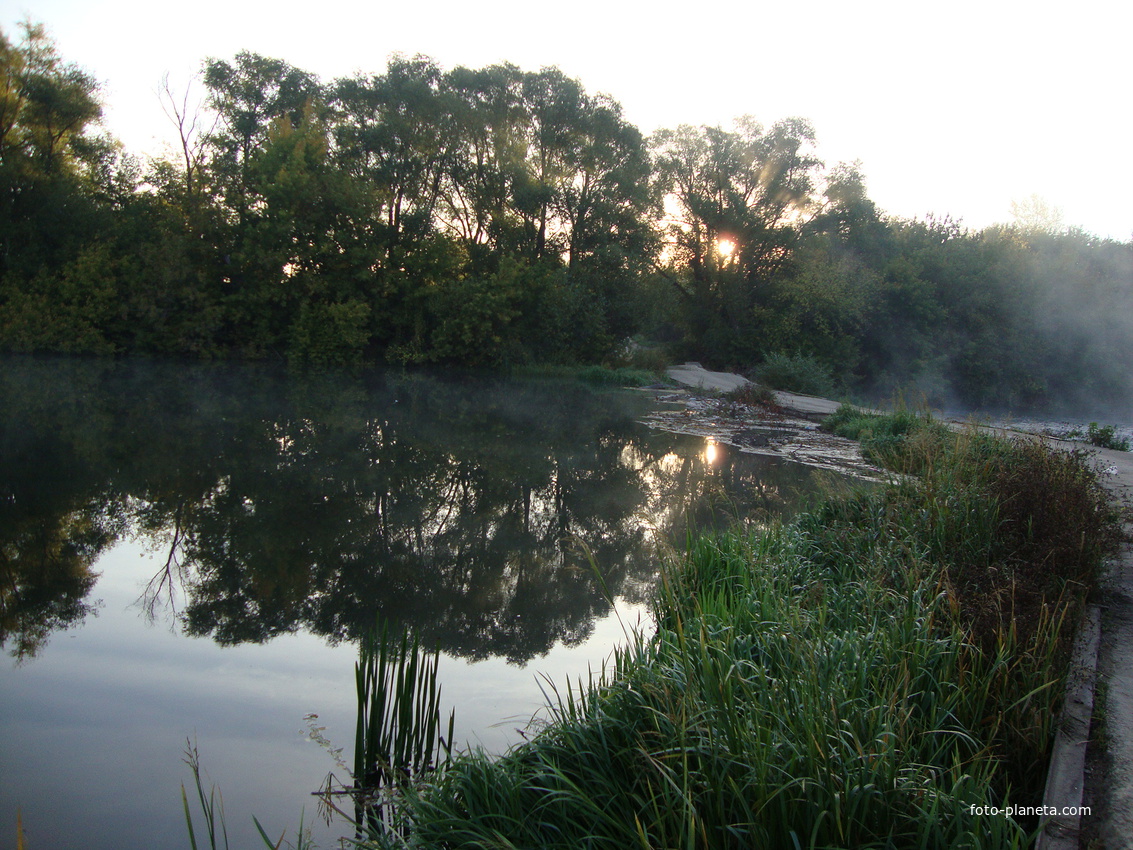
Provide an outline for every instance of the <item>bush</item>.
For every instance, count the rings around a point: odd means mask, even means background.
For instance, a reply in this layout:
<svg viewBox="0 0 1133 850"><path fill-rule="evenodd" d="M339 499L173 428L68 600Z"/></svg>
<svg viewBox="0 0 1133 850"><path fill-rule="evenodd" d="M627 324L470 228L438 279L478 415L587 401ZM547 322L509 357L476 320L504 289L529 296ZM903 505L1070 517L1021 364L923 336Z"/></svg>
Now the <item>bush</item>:
<svg viewBox="0 0 1133 850"><path fill-rule="evenodd" d="M323 366L356 364L361 362L365 348L369 342L370 306L357 298L334 303L303 303L290 330L289 359L294 362L305 362Z"/></svg>
<svg viewBox="0 0 1133 850"><path fill-rule="evenodd" d="M935 450L939 450L941 443L949 438L950 433L946 426L927 415L922 416L905 409L882 415L866 413L848 404L844 404L821 424L823 429L845 438L859 441L862 445L863 457L900 473L919 474L930 460Z"/></svg>
<svg viewBox="0 0 1133 850"><path fill-rule="evenodd" d="M750 406L767 407L777 407L777 403L773 392L767 387L752 383L748 383L723 394L723 398L736 403Z"/></svg>
<svg viewBox="0 0 1133 850"><path fill-rule="evenodd" d="M1117 437L1114 426L1100 426L1095 422L1090 422L1086 438L1089 443L1098 447L1122 451L1130 451L1130 439Z"/></svg>
<svg viewBox="0 0 1133 850"><path fill-rule="evenodd" d="M612 361L614 366L622 366L646 371L658 374L663 374L669 365L673 362L670 355L663 346L642 344L635 339L631 339L626 341Z"/></svg>
<svg viewBox="0 0 1133 850"><path fill-rule="evenodd" d="M951 594L965 613L965 623L981 641L991 641L1009 626L1027 634L1043 615L1043 602L1056 599L1071 586L1080 588L1092 584L1094 568L1117 543L1117 524L1105 490L1089 467L1085 452L1065 452L1036 438L1004 440L970 429L958 433L929 418L902 411L886 416L870 416L845 405L823 423L825 429L862 442L863 454L889 469L919 476L887 491L885 506L877 511L874 535L892 534L894 522L902 527L901 535L916 540L933 563L943 566ZM858 525L867 515L858 511L853 516Z"/></svg>
<svg viewBox="0 0 1133 850"><path fill-rule="evenodd" d="M834 379L829 369L815 358L797 353L793 355L775 352L766 355L764 361L754 372L754 379L758 382L776 389L818 396L830 396L836 392Z"/></svg>
<svg viewBox="0 0 1133 850"><path fill-rule="evenodd" d="M657 382L657 375L651 372L635 368L623 367L613 368L597 365L582 367L577 373L578 379L590 384L630 387L648 386Z"/></svg>

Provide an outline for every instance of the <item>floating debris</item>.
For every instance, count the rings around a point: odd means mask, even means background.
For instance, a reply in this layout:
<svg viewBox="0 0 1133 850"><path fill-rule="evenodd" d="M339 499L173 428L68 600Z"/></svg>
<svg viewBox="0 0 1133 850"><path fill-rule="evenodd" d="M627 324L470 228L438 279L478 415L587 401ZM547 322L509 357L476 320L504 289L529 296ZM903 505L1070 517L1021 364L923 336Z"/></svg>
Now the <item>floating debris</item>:
<svg viewBox="0 0 1133 850"><path fill-rule="evenodd" d="M658 411L640 421L647 426L670 432L709 438L747 453L784 458L807 465L874 482L889 481L893 475L863 460L859 443L821 431L814 422L794 416L791 411L784 408L745 405L728 399L700 396L689 393L666 392L658 396L658 401L680 405L679 409Z"/></svg>

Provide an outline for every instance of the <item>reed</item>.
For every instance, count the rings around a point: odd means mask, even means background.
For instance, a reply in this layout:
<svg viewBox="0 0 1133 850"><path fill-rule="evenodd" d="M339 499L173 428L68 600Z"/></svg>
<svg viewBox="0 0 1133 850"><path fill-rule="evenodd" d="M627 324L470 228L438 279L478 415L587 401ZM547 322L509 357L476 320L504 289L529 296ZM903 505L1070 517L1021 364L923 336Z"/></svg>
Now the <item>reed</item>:
<svg viewBox="0 0 1133 850"><path fill-rule="evenodd" d="M324 789L316 793L329 814L334 811L357 828L356 841L406 832L406 822L400 817L403 807L395 805L399 795L430 772L445 765L451 757L455 713L450 711L447 726L441 725L440 688L437 682L438 652L424 652L418 639L405 633L392 638L385 626L376 626L361 639L355 671L358 710L352 785L343 788L331 774ZM197 747L187 741L184 759L191 771L204 824L204 837L210 850L229 847L222 794L213 786L205 790ZM198 850L197 835L187 791L182 783L181 794L191 849ZM273 841L255 816L252 820L266 848L284 847L286 832ZM301 819L294 846L299 850L313 847ZM354 801L353 817L339 807L337 800L344 796ZM323 742L337 758L337 752L324 738ZM321 732L321 727L312 731L312 737Z"/></svg>
<svg viewBox="0 0 1133 850"><path fill-rule="evenodd" d="M389 799L412 780L420 777L450 759L455 714L450 712L447 728L441 724L440 689L437 683L438 651L430 653L423 651L417 638L402 632L401 637L391 637L387 626L374 627L360 642L359 660L355 666L357 702L358 706L353 777L356 820L372 831L399 827L395 820L396 809L388 804Z"/></svg>
<svg viewBox="0 0 1133 850"><path fill-rule="evenodd" d="M206 794L201 774L201 766L199 753L195 744L186 741L185 762L189 767L192 774L198 802L201 808L204 822L204 836L208 842L208 847L214 850L221 846L227 849L229 847L222 794L212 785ZM182 782L181 795L188 833L192 850L199 850L187 792Z"/></svg>

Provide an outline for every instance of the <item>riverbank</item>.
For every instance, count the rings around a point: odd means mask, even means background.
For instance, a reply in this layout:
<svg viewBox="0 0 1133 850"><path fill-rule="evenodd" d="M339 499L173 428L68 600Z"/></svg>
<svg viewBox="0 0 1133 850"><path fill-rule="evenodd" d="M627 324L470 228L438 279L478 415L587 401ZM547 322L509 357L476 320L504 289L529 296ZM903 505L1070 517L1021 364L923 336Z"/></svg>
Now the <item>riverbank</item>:
<svg viewBox="0 0 1133 850"><path fill-rule="evenodd" d="M871 455L907 475L874 492L827 503L789 525L697 538L679 563L667 566L655 611L656 635L634 635L600 685L553 692L552 722L530 741L496 760L483 753L468 753L405 800L415 843L430 846L575 846L794 847L897 845L1015 847L1031 842L1038 820L1003 816L1001 806L1038 806L1069 629L1101 550L1066 544L1084 539L1099 544L1104 498L1078 458L1031 443L1015 444L940 428L914 429L905 416L900 439L872 445ZM386 835L378 844L401 845L401 837Z"/></svg>
<svg viewBox="0 0 1133 850"><path fill-rule="evenodd" d="M1062 451L1088 451L1089 463L1114 503L1126 509L1123 546L1100 571L1093 603L1079 625L1083 645L1071 662L1074 689L1066 694L1067 702L1076 703L1064 708L1043 800L1048 805L1067 810L1084 807L1085 815L1063 814L1049 820L1040 844L1047 850L1070 850L1087 844L1094 850L1116 850L1133 847L1133 545L1133 523L1128 518L1133 496L1133 452L1083 445L1083 439L1096 423L1023 419L987 421L982 427L1007 438L1036 435ZM735 392L749 383L740 376L706 371L697 363L670 368L668 377L698 392ZM805 411L835 409L836 402L776 392L775 399L783 408L781 415L796 417L796 426ZM695 425L684 424L682 428L711 437L718 417L710 402L689 400L689 410L709 408ZM838 445L835 450L854 464L864 462L856 449ZM1133 437L1133 426L1119 424L1112 429L1117 440ZM732 430L726 424L719 430L726 435ZM951 427L966 427L964 423L953 421ZM807 463L806 454L797 458Z"/></svg>

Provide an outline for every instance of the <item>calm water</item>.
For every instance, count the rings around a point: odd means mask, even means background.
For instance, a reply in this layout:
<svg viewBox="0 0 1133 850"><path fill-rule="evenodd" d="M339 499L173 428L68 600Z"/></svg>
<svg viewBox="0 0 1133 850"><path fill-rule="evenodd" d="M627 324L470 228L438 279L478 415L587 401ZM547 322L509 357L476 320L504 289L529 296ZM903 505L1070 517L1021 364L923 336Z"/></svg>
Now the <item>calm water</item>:
<svg viewBox="0 0 1133 850"><path fill-rule="evenodd" d="M32 849L188 847L179 789L191 776L181 760L187 739L195 742L209 779L223 792L232 847L255 847L253 813L276 835L297 830L301 812L324 848L343 830L319 823L311 794L336 767L331 756L308 738L307 714L352 758L356 637L379 617L440 647L443 702L456 708L458 741L500 751L515 741L542 704L541 676L560 683L599 666L645 609L657 565L656 545L682 541L688 527L786 512L821 485L819 473L785 461L706 449L705 441L646 429L635 421L655 404L645 393L597 391L577 384L397 373L297 377L258 367L44 361L0 359L0 710L5 732L0 749L0 847L14 847L17 809Z"/></svg>

